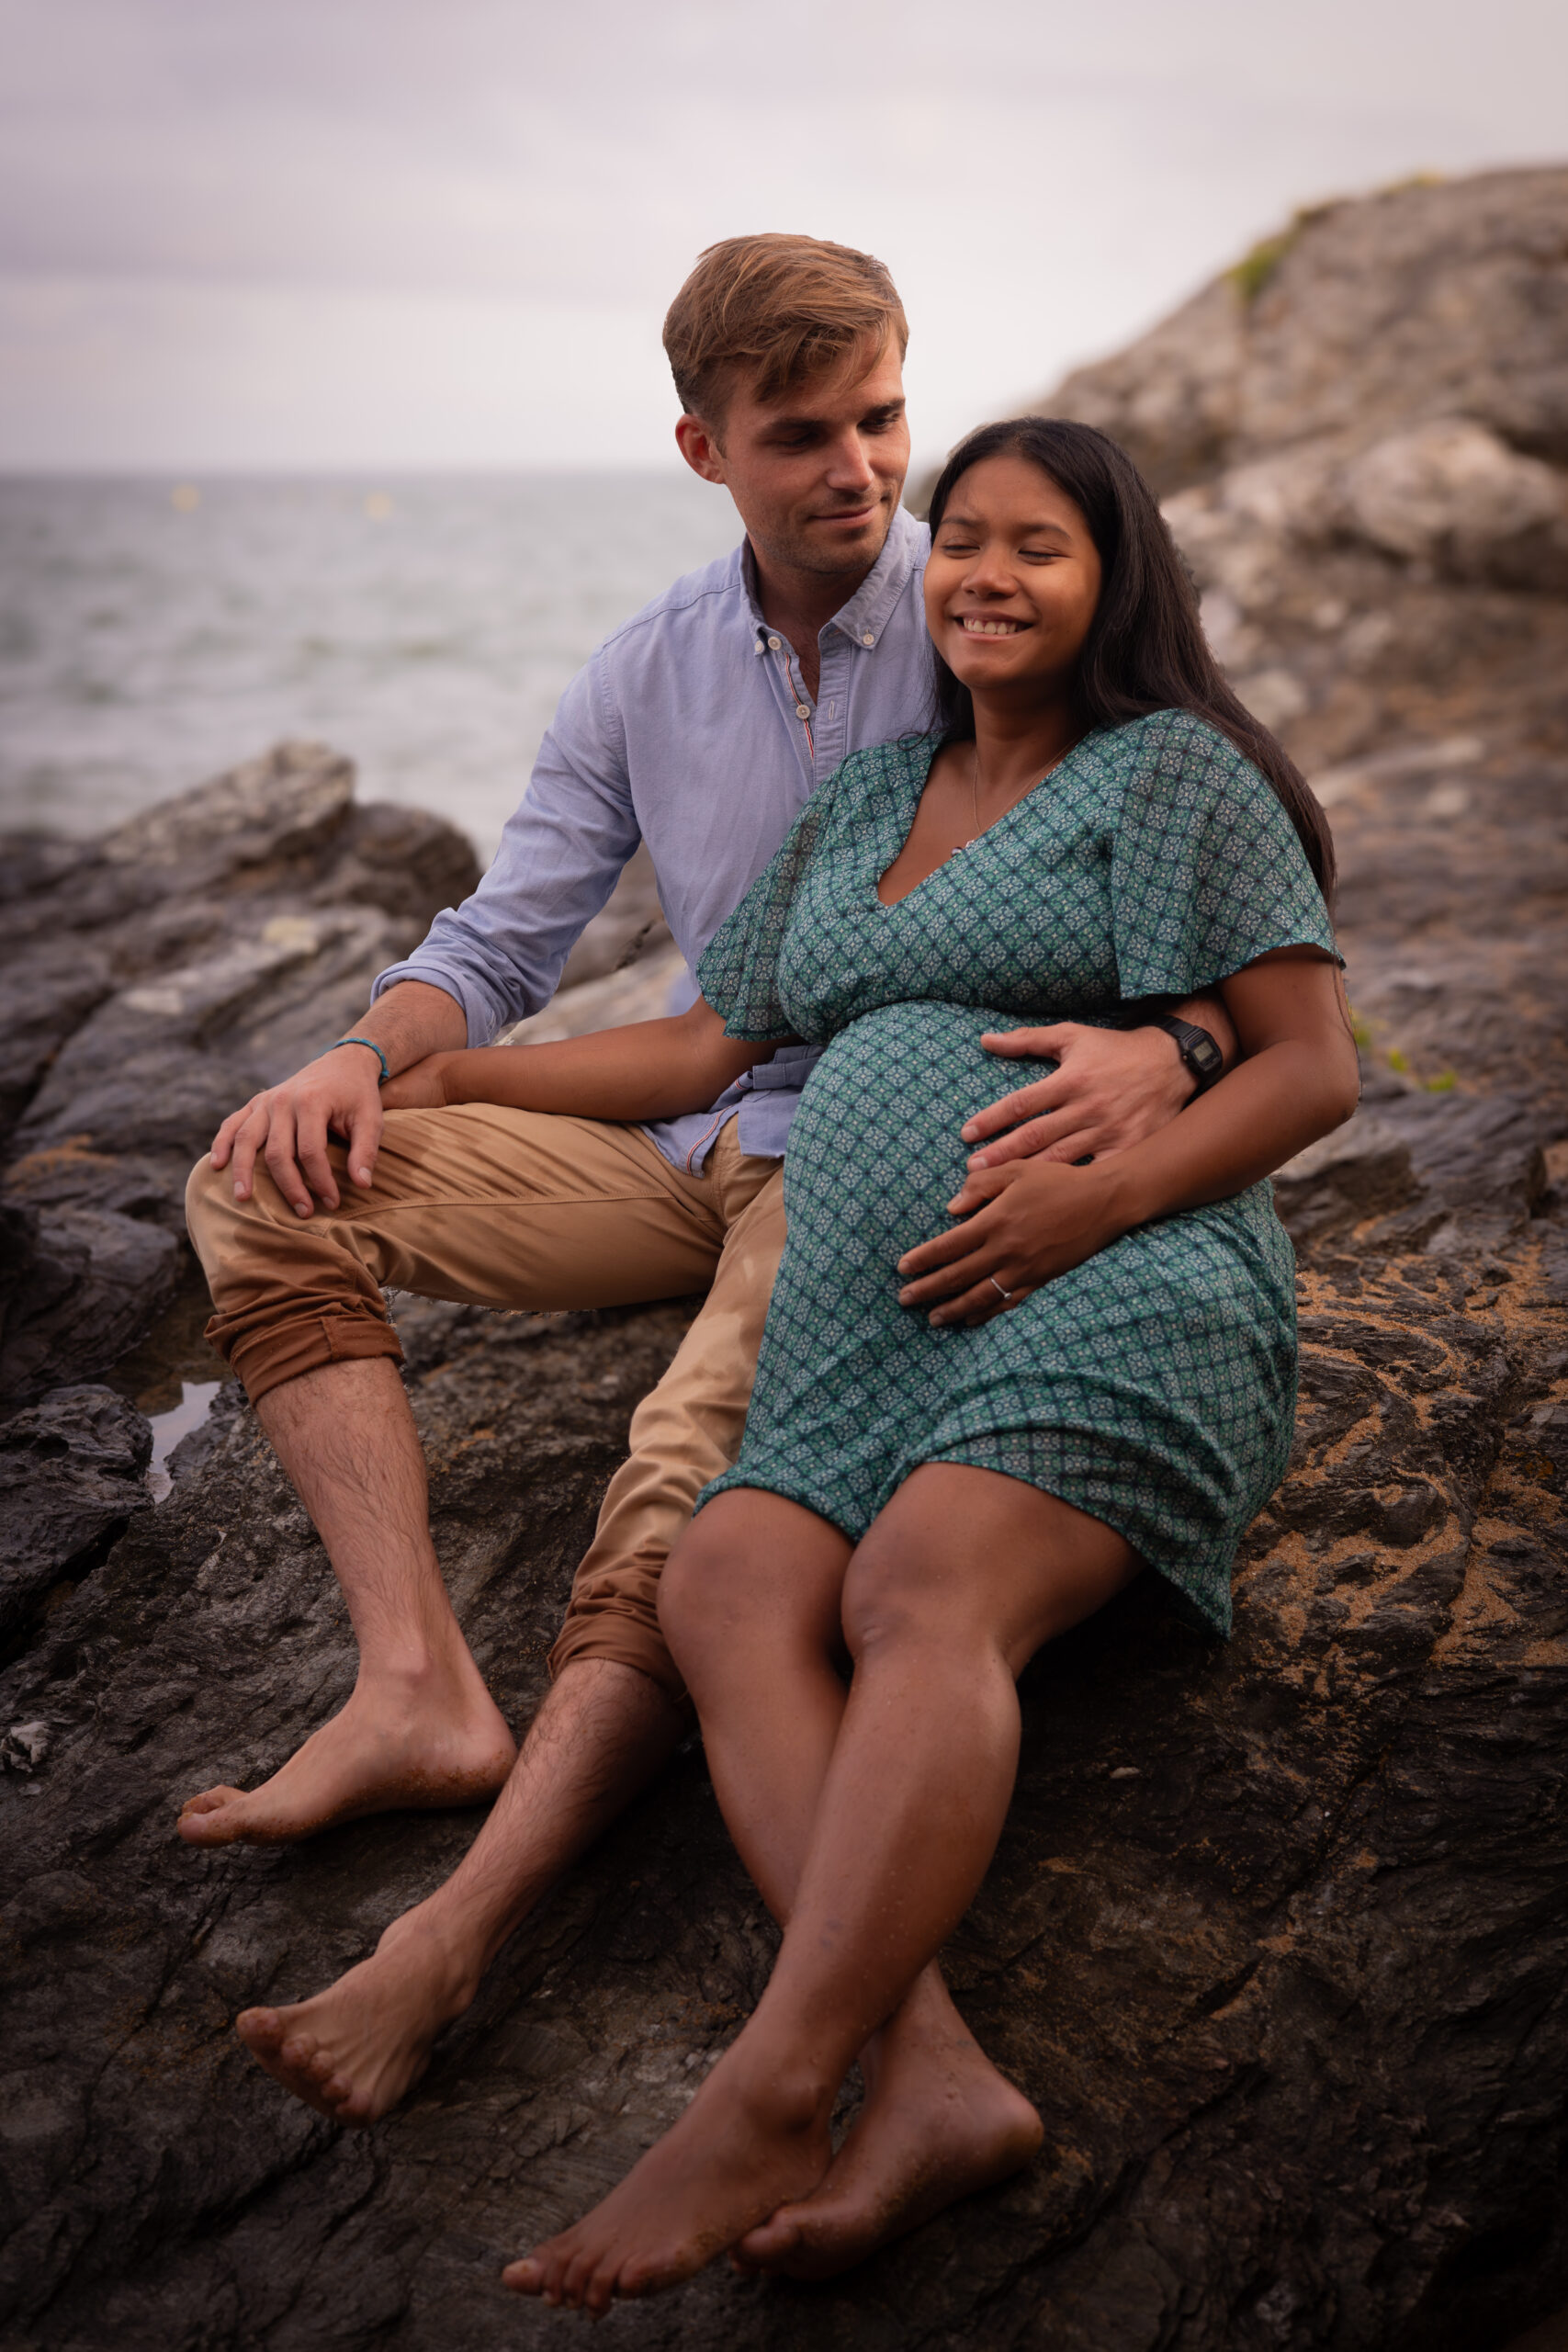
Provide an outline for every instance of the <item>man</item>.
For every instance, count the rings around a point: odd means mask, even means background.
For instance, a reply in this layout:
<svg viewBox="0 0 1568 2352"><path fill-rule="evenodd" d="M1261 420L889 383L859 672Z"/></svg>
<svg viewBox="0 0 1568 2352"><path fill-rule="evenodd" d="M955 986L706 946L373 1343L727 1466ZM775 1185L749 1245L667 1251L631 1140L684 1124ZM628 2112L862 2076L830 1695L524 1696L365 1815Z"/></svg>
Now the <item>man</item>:
<svg viewBox="0 0 1568 2352"><path fill-rule="evenodd" d="M361 1671L347 1706L259 1790L211 1789L186 1805L179 1831L192 1844L287 1839L378 1808L500 1800L448 1885L389 1928L375 1955L323 1994L286 2011L248 2011L240 2029L260 2062L321 2112L364 2124L394 2105L423 2068L434 2035L470 2002L490 1959L549 1884L664 1763L690 1721L657 1621L658 1574L699 1489L738 1450L769 1292L784 1241L781 1154L811 1052L787 1047L715 1103L648 1130L479 1105L381 1116L380 1084L433 1052L478 1043L548 1001L573 941L646 839L672 933L691 967L810 795L851 751L920 726L931 678L919 591L926 534L898 505L909 452L901 377L906 320L887 272L870 257L804 237L736 238L705 253L665 322L685 462L732 494L747 536L734 556L680 582L605 642L565 693L521 807L479 892L387 974L353 1036L230 1117L190 1183L189 1221L215 1299L209 1334L242 1378L330 1554L360 1644ZM668 1374L639 1408L550 1662L555 1679L518 1757L448 1605L429 1534L423 1464L380 1285L511 1307L581 1307L709 1291ZM1176 1115L1195 1088L1177 1042L1159 1026L1121 1034L1066 1025L1035 1040L1062 1068L1010 1103L1037 1115L1004 1150L1046 1148L1067 1159L1122 1148ZM964 2095L967 2037L941 1993L931 2014ZM889 2198L872 2147L849 2201ZM1224 1036L1224 1012L1209 999L1184 1012Z"/></svg>

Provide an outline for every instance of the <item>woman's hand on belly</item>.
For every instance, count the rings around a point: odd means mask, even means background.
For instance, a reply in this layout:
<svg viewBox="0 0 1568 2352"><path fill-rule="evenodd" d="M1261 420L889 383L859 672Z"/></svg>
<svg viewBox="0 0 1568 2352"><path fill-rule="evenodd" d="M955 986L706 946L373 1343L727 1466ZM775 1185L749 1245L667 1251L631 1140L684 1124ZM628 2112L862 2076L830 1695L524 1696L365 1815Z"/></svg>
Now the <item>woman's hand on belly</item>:
<svg viewBox="0 0 1568 2352"><path fill-rule="evenodd" d="M979 1325L1120 1238L1136 1219L1122 1214L1117 1177L1104 1163L1086 1168L1065 1166L1037 1157L995 1168L973 1170L948 1207L954 1227L907 1253L898 1262L900 1305L928 1311L931 1324Z"/></svg>

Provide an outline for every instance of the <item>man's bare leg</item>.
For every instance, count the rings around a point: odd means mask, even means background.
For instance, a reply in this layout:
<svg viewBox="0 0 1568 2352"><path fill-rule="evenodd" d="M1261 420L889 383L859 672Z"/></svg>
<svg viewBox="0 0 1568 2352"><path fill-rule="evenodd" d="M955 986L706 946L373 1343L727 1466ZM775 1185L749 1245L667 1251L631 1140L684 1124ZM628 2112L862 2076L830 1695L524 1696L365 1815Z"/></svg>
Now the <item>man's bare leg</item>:
<svg viewBox="0 0 1568 2352"><path fill-rule="evenodd" d="M239 2033L263 2066L310 2106L343 2123L366 2126L390 2109L423 2073L437 2033L468 2007L494 1954L553 1883L668 1760L687 1722L659 1685L637 1669L603 1658L586 1657L567 1664L538 1711L503 1791L467 1857L441 1889L389 1927L374 1955L320 1995L290 2007L248 2009L236 2020Z"/></svg>
<svg viewBox="0 0 1568 2352"><path fill-rule="evenodd" d="M191 1844L287 1841L373 1811L479 1804L502 1785L516 1754L514 1742L464 1640L445 1589L429 1532L427 1480L423 1451L400 1375L389 1358L380 1357L321 1365L272 1390L256 1405L257 1417L321 1537L347 1604L361 1654L357 1679L347 1704L262 1786L249 1792L220 1785L190 1799L179 1816L179 1835Z"/></svg>

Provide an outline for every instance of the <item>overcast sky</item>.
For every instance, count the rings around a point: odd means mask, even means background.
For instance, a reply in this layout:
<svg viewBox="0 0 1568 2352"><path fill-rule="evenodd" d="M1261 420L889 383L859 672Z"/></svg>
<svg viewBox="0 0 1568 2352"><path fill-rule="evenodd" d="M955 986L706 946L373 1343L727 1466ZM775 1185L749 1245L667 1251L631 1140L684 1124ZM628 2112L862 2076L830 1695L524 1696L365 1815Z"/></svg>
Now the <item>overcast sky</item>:
<svg viewBox="0 0 1568 2352"><path fill-rule="evenodd" d="M674 404L658 339L663 308L703 244L750 229L805 230L872 249L892 266L912 319L909 379L919 454L937 454L971 424L1048 386L1072 361L1117 346L1304 202L1412 175L1561 158L1568 148L1568 7L1557 0L0 0L0 468L175 471L665 464Z"/></svg>

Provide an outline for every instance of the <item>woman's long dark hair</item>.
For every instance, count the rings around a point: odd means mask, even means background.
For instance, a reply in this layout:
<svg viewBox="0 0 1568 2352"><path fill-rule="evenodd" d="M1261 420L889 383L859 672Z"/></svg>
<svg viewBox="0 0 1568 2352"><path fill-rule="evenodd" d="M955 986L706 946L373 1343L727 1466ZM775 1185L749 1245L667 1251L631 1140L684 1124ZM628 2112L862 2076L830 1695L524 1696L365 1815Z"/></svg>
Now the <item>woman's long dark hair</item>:
<svg viewBox="0 0 1568 2352"><path fill-rule="evenodd" d="M1101 561L1103 584L1081 657L1075 688L1082 714L1091 726L1114 726L1165 708L1182 708L1211 723L1264 775L1290 818L1326 901L1332 907L1337 864L1327 819L1301 773L1270 731L1247 710L1224 678L1202 631L1196 592L1153 494L1130 458L1115 442L1090 426L1066 420L1028 416L981 426L953 451L931 493L930 519L933 540L956 483L976 463L1000 454L1019 455L1037 465L1080 509ZM947 739L971 740L976 729L971 695L938 654L936 667L935 730Z"/></svg>

